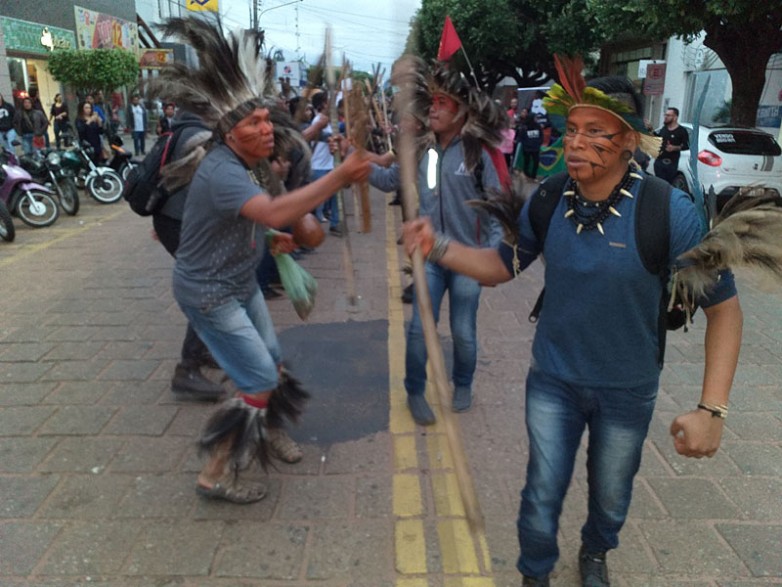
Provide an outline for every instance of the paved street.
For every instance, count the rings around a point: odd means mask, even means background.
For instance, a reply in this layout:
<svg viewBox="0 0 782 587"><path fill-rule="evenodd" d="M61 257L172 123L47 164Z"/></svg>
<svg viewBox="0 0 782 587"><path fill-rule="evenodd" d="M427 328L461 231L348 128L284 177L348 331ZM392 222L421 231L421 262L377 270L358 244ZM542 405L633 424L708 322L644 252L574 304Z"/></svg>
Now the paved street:
<svg viewBox="0 0 782 587"><path fill-rule="evenodd" d="M373 192L373 231L350 236L358 304L347 303L342 239L332 237L302 262L320 282L316 308L307 323L300 321L285 297L269 303L286 354L314 397L294 436L305 445L305 459L295 466L280 464L266 476L270 494L249 507L207 502L193 492L200 462L194 442L211 407L177 400L168 389L186 324L169 291L172 260L149 235L151 221L134 215L124 203L102 206L82 193L82 211L48 229L33 230L17 221L17 241L0 245L0 586L61 587L88 585L119 587L517 587L515 518L527 454L523 418L523 384L534 328L526 318L542 284L540 263L510 284L484 290L479 317L480 351L473 410L459 418L486 525L485 533L473 538L468 531L442 426L416 428L404 407L404 321L411 312L398 298L409 278L401 273L397 234L400 208L386 206L389 197ZM744 344L721 451L711 460L688 460L675 454L667 429L674 415L697 404L702 366L703 315L689 331L672 334L656 413L620 548L608 556L615 587L740 587L782 585L782 297L779 287L741 272L739 282L745 316ZM582 451L561 522L561 557L552 585L577 586L576 554L585 513L586 481ZM447 358L450 352L446 320L441 328Z"/></svg>

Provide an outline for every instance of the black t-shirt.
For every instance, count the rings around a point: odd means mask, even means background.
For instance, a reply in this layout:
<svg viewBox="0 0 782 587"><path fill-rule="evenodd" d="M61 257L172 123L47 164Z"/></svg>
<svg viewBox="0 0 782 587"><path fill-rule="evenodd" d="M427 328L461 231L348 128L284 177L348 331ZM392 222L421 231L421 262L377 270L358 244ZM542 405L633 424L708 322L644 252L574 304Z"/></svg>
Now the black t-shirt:
<svg viewBox="0 0 782 587"><path fill-rule="evenodd" d="M0 132L5 132L13 128L13 124L15 113L15 109L12 105L7 102L3 102L0 106Z"/></svg>
<svg viewBox="0 0 782 587"><path fill-rule="evenodd" d="M662 143L659 158L664 163L674 166L678 166L681 151L689 149L689 135L686 129L682 126L678 126L674 129L670 130L664 125L656 134L662 138ZM665 147L669 144L676 146L682 146L681 150L679 150L668 152Z"/></svg>

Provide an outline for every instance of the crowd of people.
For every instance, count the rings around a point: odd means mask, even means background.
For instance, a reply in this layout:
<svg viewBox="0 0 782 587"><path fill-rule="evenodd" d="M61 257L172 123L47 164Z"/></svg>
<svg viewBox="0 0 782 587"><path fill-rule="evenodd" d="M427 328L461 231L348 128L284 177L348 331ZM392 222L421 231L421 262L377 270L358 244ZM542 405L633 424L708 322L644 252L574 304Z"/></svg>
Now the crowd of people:
<svg viewBox="0 0 782 587"><path fill-rule="evenodd" d="M465 77L446 65L407 60L415 74L399 82L419 84L410 104L390 104L396 125L386 124L383 131L410 135L416 150L418 209L405 212L404 245L410 255L418 248L426 257L426 280L436 321L446 294L453 346L452 411L459 413L472 409L477 355L477 316L482 286L509 281L545 254L545 296L535 334L526 382L525 418L530 452L518 516L519 568L525 587L546 587L558 556L558 522L583 432L588 429L588 513L581 534L579 566L584 587L610 586L606 553L618 545L657 394L662 363L659 323L667 284L642 263L636 236L639 202L654 180L637 165L638 153L657 158L654 172L665 180L688 141L673 107L667 111L660 141L653 138L634 87L623 77L589 81L590 92L571 93L579 84L557 84L523 108L515 97L504 107L474 88ZM268 97L268 80L254 79L262 56L240 53L256 44L257 31L239 31L237 43L224 43L221 27L196 19L173 19L166 32L204 52L201 71L165 70L150 85L150 93L166 100L156 131L179 136L164 178L171 196L153 218L154 233L174 259L173 293L189 324L170 388L181 399L219 401L199 440L208 457L196 480L198 495L246 505L264 498L266 487L244 475L251 462L298 462L304 453L283 427L301 413L307 394L283 365L284 358L266 302L275 296L273 255L308 250L299 237L302 220L313 214L317 222L305 230L343 236L344 219L334 194L347 184L366 181L386 192L401 192L401 168L393 152L367 153L344 140L344 127L329 118L333 96L326 87L310 87L299 96ZM697 299L706 319L706 365L701 395L670 427L677 452L692 457L712 456L719 447L741 339L741 311L731 271L723 269L716 287ZM504 219L467 203L497 192L510 199L513 166L531 182L538 183L540 149L553 136L562 135L567 173L541 183L516 217ZM427 398L427 355L418 303L407 329L404 384L411 418L423 427L437 420ZM29 97L18 111L0 98L0 137L8 144L17 132L26 150L34 148L52 120L57 144L68 122L68 108L56 98L48 119ZM697 211L683 192L670 191L670 247L667 266L703 237ZM75 123L80 137L101 152L101 137L113 123L100 94L79 104ZM134 95L125 116L137 157L146 153L147 111L139 95ZM238 391L231 397L201 371L206 366L222 369ZM553 206L542 222L539 202L550 188ZM565 123L554 129L550 113ZM216 63L233 63L237 67L217 69Z"/></svg>

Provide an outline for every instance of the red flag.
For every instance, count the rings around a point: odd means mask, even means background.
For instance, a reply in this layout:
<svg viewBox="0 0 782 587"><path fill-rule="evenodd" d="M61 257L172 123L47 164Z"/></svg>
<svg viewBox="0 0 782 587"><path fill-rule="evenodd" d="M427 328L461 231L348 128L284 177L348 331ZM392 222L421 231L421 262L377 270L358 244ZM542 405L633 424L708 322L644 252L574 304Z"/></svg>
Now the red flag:
<svg viewBox="0 0 782 587"><path fill-rule="evenodd" d="M446 61L450 59L452 55L462 47L461 41L449 16L446 16L443 31L441 37L437 58L440 61Z"/></svg>

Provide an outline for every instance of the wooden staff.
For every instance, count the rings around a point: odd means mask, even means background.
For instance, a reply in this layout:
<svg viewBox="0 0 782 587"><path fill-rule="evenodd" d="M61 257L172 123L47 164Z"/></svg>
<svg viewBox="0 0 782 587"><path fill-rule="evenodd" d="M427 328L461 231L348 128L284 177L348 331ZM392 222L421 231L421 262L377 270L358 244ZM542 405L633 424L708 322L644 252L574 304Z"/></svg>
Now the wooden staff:
<svg viewBox="0 0 782 587"><path fill-rule="evenodd" d="M451 401L450 392L443 354L433 313L430 295L427 284L424 260L420 250L416 249L412 256L413 278L429 361L432 367L433 383L442 406L447 406ZM473 535L482 534L485 526L466 455L457 416L448 409L442 409L441 420L453 460L454 470L467 520ZM417 156L413 138L409 133L401 132L399 138L399 161L402 180L403 209L412 210L417 198ZM411 102L411 90L409 81L402 84L400 112L404 112L404 107ZM410 80L413 72L411 64L399 65L408 71L401 70L402 80Z"/></svg>
<svg viewBox="0 0 782 587"><path fill-rule="evenodd" d="M344 101L346 115L349 111L353 120L351 128L353 143L358 152L364 150L368 139L368 112L363 91L363 87L360 83L351 88L346 101ZM359 193L362 224L362 232L367 233L371 232L371 206L369 196L369 183L365 181L354 185L354 190Z"/></svg>
<svg viewBox="0 0 782 587"><path fill-rule="evenodd" d="M338 212L341 218L340 226L342 231L343 251L343 264L345 272L347 294L349 305L355 307L357 303L357 298L350 237L345 212L343 191L341 187L336 194L338 205ZM327 26L325 38L325 62L326 76L329 93L329 109L332 132L333 136L337 136L339 132L336 99L336 83L332 63L331 50L332 46L331 35L331 28ZM338 148L333 155L335 169L341 162L341 155ZM345 73L345 63L340 76L340 85Z"/></svg>

